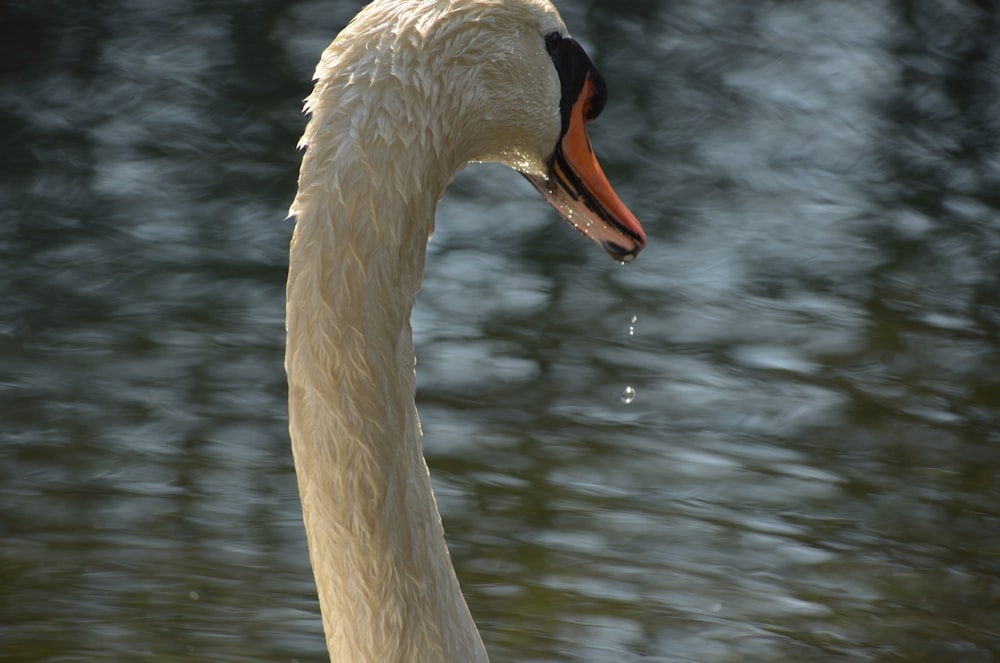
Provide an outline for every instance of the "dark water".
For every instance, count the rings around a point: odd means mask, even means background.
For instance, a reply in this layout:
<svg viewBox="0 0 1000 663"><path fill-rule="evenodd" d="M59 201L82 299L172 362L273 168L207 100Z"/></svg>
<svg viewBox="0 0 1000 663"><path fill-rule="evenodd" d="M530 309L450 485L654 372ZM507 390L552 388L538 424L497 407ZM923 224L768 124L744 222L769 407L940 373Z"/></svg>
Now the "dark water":
<svg viewBox="0 0 1000 663"><path fill-rule="evenodd" d="M470 166L443 200L415 322L426 449L459 575L494 661L876 661L983 662L1000 660L1000 23L992 3L695 0L566 2L560 8L611 84L611 102L591 134L605 168L650 233L650 248L630 267L618 267L558 220L520 177L499 167ZM294 191L303 98L318 55L360 2L14 1L0 9L0 657L6 661L323 661L325 654L288 446L282 357L283 291L290 223L282 220Z"/></svg>

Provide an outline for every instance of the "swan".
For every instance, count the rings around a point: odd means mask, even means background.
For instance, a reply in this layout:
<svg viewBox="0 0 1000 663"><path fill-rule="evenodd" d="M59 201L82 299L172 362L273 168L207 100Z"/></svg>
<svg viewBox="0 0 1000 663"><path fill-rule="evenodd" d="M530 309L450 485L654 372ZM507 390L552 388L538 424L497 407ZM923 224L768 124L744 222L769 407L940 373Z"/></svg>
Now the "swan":
<svg viewBox="0 0 1000 663"><path fill-rule="evenodd" d="M415 406L415 361L409 316L422 279L426 245L433 228L436 203L459 170L470 162L500 162L519 170L570 223L622 263L635 257L647 240L641 225L612 189L594 157L584 125L600 113L607 95L602 78L548 0L376 0L362 9L325 50L315 72L315 88L304 104L309 119L300 146L304 151L290 216L295 218L287 285L285 364L289 390L289 429L309 550L330 658L332 662L409 663L486 662L488 656L456 579L422 451L420 426Z"/></svg>

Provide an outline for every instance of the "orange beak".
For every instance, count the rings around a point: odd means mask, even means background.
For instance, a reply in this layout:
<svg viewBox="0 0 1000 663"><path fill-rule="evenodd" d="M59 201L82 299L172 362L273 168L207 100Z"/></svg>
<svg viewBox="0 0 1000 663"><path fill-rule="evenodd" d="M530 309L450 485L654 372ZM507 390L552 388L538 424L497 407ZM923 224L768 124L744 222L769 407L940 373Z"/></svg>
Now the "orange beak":
<svg viewBox="0 0 1000 663"><path fill-rule="evenodd" d="M610 256L622 262L630 262L646 244L646 235L639 222L616 194L595 157L585 125L599 113L604 102L597 97L603 81L595 83L593 72L587 74L569 113L569 122L549 162L548 176L526 176L547 201L576 229L603 247Z"/></svg>

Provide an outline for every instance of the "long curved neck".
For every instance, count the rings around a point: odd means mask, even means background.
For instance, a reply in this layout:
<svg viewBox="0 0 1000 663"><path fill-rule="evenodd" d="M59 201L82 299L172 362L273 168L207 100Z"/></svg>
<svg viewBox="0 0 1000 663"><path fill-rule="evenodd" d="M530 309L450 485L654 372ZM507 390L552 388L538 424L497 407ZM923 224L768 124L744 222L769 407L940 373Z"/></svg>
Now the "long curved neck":
<svg viewBox="0 0 1000 663"><path fill-rule="evenodd" d="M451 164L442 164L428 142L415 140L405 145L381 145L371 132L357 130L358 119L334 99L330 108L316 107L304 140L308 147L300 175L299 191L292 209L297 218L291 248L287 294L287 334L286 367L289 385L290 432L310 553L332 662L487 661L487 656L455 577L422 452L419 423L414 405L415 381L410 313L422 278L425 251L437 199L455 172Z"/></svg>

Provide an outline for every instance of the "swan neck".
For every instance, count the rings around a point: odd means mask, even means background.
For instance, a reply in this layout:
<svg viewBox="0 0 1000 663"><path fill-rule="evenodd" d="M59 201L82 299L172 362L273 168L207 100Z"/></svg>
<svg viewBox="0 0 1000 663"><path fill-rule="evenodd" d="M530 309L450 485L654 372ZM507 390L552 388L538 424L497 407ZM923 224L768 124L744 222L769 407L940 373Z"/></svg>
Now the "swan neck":
<svg viewBox="0 0 1000 663"><path fill-rule="evenodd" d="M286 314L290 433L309 547L332 662L487 661L486 654L455 576L423 456L415 401L414 359L410 315L422 277L427 238L432 230L435 202L453 174L414 142L409 151L393 153L365 139L353 140L350 124L339 126L316 114L308 128L298 196L292 208L296 221L290 256Z"/></svg>

